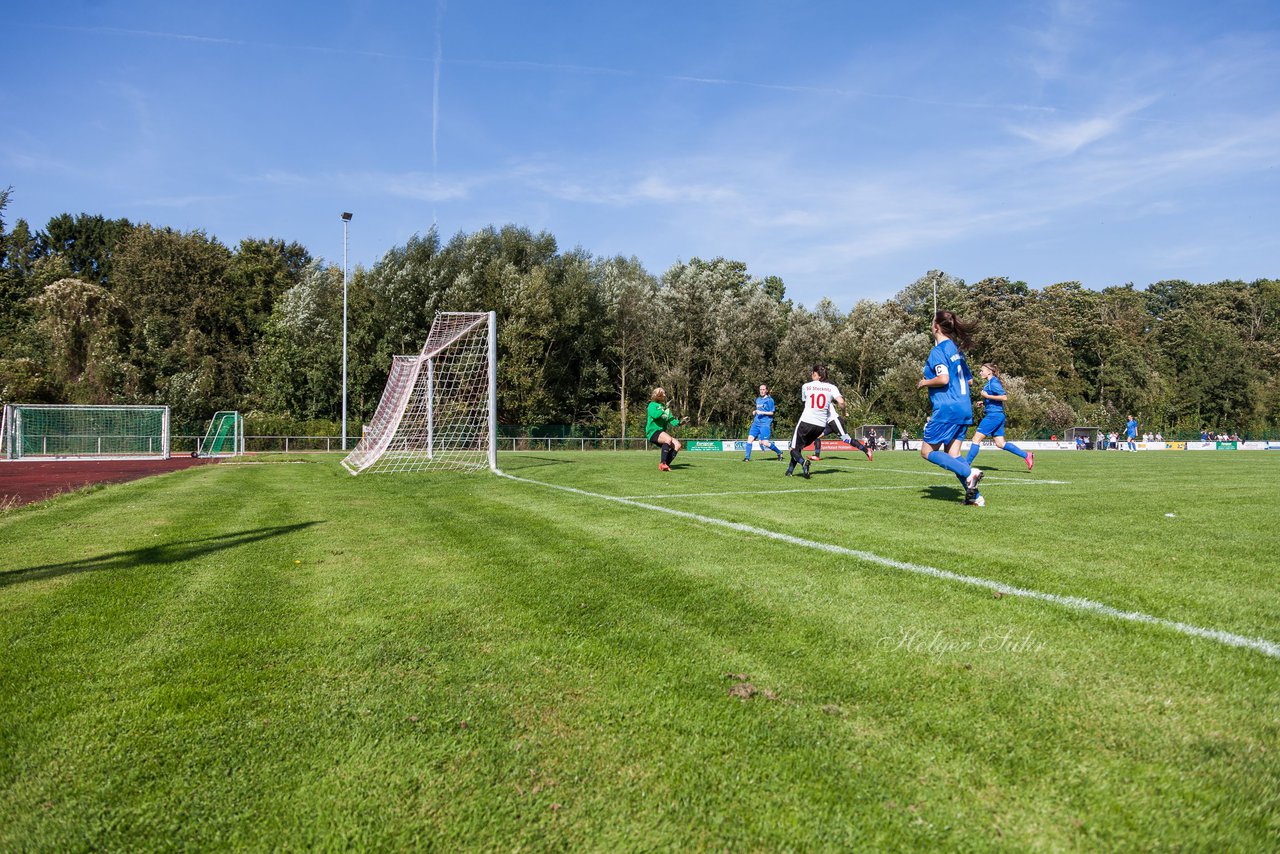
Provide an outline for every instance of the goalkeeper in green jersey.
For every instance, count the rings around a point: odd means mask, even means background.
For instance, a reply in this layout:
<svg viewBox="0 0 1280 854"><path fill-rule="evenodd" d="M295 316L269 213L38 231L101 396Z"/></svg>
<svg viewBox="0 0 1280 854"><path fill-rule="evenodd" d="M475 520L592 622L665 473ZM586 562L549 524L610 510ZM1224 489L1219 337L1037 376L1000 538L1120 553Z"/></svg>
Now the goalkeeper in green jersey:
<svg viewBox="0 0 1280 854"><path fill-rule="evenodd" d="M673 416L668 405L665 390L658 386L653 391L647 412L647 420L645 433L649 441L661 448L661 454L659 470L665 472L671 470L670 465L681 448L681 443L668 432L672 428L679 425L679 420Z"/></svg>

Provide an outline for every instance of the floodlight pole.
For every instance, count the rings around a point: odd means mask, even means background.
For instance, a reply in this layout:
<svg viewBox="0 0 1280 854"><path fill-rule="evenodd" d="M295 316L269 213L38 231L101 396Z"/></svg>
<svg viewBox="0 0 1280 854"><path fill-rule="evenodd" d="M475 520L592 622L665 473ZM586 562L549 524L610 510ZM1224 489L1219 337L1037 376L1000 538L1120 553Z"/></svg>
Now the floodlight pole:
<svg viewBox="0 0 1280 854"><path fill-rule="evenodd" d="M343 212L341 216L343 223L344 242L343 265L343 319L342 342L342 381L341 446L343 451L347 450L347 326L348 304L348 278L347 263L348 241L348 226L353 214L349 212Z"/></svg>

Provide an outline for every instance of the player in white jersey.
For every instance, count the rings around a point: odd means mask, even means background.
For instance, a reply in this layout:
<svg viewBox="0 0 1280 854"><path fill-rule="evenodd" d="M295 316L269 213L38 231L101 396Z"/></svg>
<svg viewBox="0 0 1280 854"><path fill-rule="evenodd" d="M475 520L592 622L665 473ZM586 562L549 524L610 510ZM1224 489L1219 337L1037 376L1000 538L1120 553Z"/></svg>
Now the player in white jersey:
<svg viewBox="0 0 1280 854"><path fill-rule="evenodd" d="M802 450L825 432L832 413L832 405L836 404L843 408L845 403L837 387L827 381L827 369L822 364L815 364L812 368L812 381L802 386L802 397L805 407L794 429L790 452L790 463L785 475L792 476L797 465L801 466L802 477L810 478L810 461L803 457Z"/></svg>

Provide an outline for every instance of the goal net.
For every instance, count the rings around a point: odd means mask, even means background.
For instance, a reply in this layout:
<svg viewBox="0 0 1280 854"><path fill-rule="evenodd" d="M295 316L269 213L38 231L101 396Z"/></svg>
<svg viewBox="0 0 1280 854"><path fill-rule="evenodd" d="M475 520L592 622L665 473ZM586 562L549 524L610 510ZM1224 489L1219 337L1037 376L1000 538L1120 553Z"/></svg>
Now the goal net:
<svg viewBox="0 0 1280 854"><path fill-rule="evenodd" d="M382 398L359 443L342 462L349 472L413 472L439 468L467 470L496 469L496 313L438 313L420 355L394 357Z"/></svg>
<svg viewBox="0 0 1280 854"><path fill-rule="evenodd" d="M874 443L873 450L893 450L894 425L862 425L858 431L857 438L866 443L871 444L870 438L874 432Z"/></svg>
<svg viewBox="0 0 1280 854"><path fill-rule="evenodd" d="M243 417L236 411L220 411L215 413L203 438L199 440L196 455L200 457L223 457L243 455L245 451Z"/></svg>
<svg viewBox="0 0 1280 854"><path fill-rule="evenodd" d="M170 419L168 406L105 406L6 404L3 411L0 439L5 459L168 459L170 451Z"/></svg>

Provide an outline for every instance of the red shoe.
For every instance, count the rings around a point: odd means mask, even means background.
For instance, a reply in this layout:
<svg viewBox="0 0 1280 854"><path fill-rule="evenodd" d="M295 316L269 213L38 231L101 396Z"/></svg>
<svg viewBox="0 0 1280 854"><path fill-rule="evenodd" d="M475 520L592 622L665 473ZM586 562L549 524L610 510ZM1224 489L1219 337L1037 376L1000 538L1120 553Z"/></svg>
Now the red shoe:
<svg viewBox="0 0 1280 854"><path fill-rule="evenodd" d="M873 462L873 452L869 447L864 451L869 462Z"/></svg>
<svg viewBox="0 0 1280 854"><path fill-rule="evenodd" d="M820 461L820 456L816 454L813 455L809 457L810 462L811 461Z"/></svg>
<svg viewBox="0 0 1280 854"><path fill-rule="evenodd" d="M1034 452L1029 452L1026 458L1026 463L1029 473L1032 469L1034 464Z"/></svg>
<svg viewBox="0 0 1280 854"><path fill-rule="evenodd" d="M659 470L663 472L669 472L671 469L669 465L665 463L660 463Z"/></svg>

